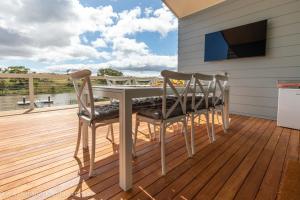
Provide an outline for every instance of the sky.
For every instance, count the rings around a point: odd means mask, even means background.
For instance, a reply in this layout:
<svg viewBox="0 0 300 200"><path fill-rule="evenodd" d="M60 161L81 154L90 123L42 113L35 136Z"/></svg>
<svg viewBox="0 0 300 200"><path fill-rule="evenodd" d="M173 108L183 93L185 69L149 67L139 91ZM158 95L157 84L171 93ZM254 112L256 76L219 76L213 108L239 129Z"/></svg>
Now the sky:
<svg viewBox="0 0 300 200"><path fill-rule="evenodd" d="M177 68L177 33L178 23L176 18L161 0L11 0L7 1L0 1L0 67L19 65L25 66L36 72L47 72L64 73L68 70L72 70L88 68L95 73L98 69L109 67L123 71L125 75L144 76L158 75L161 70L166 69L173 70Z"/></svg>

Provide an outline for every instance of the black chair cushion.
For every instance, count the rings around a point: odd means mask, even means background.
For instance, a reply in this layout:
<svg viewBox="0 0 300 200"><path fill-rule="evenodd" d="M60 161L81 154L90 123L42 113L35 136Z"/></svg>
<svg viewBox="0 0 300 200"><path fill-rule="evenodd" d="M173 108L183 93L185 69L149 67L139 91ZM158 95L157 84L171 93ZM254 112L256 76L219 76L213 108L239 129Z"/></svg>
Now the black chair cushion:
<svg viewBox="0 0 300 200"><path fill-rule="evenodd" d="M158 120L162 120L163 118L162 109L161 105L160 107L152 107L140 109L137 113L139 115L153 119ZM179 104L169 116L168 118L170 118L178 116L183 115L183 113L180 105Z"/></svg>
<svg viewBox="0 0 300 200"><path fill-rule="evenodd" d="M162 99L161 97L148 97L146 98L136 98L132 100L132 108L133 112L137 112L141 109L147 108L149 107L153 107L161 105Z"/></svg>
<svg viewBox="0 0 300 200"><path fill-rule="evenodd" d="M213 107L214 107L213 102L213 98L215 102L215 106L223 105L224 105L224 103L220 98L218 101L218 97L209 97L208 100L208 104L210 108Z"/></svg>
<svg viewBox="0 0 300 200"><path fill-rule="evenodd" d="M213 102L213 98L215 102L216 107L217 106L220 105L224 105L224 102L216 97L209 97L208 100L208 107L210 108L214 107ZM206 109L205 101L202 101L201 105L197 108L197 110ZM187 102L187 112L189 109L189 104L192 104L192 97L188 97ZM196 96L195 99L196 97L196 103L195 101L196 104L204 97L200 96ZM190 106L191 108L191 105Z"/></svg>
<svg viewBox="0 0 300 200"><path fill-rule="evenodd" d="M94 120L108 120L116 118L120 117L119 116L119 102L117 101L115 101L110 104L105 105L95 106L95 116ZM132 108L133 112L137 112L140 109L149 107L153 107L157 105L158 105L159 102L161 102L161 97L151 97L149 98L139 98L133 99L132 104ZM81 112L80 115L87 116L88 118L88 114L85 110Z"/></svg>
<svg viewBox="0 0 300 200"><path fill-rule="evenodd" d="M141 107L137 112L139 115L147 117L152 119L161 120L162 118L162 99L161 97L158 99L156 99L155 103L150 106ZM178 116L183 115L182 109L180 104L178 104L174 111L170 114L169 118L175 117ZM167 110L176 102L177 98L174 96L168 96L166 99L167 106ZM186 110L187 114L188 112L192 112L192 96L189 96L187 100ZM201 98L203 97L199 96L197 98L196 96L196 101L200 101L198 100ZM205 106L204 104L203 102L203 106Z"/></svg>
<svg viewBox="0 0 300 200"><path fill-rule="evenodd" d="M137 98L132 100L132 106L133 112L137 112L140 115L154 119L162 119L162 97L150 97L148 98ZM107 120L117 118L119 117L119 102L114 102L107 105L95 106L95 120ZM184 114L179 103L176 108L169 117L170 118ZM168 109L176 102L176 97L172 96L167 96L167 107ZM192 98L190 95L187 100L187 104L186 109L187 113L192 111ZM213 108L213 97L209 97L209 106ZM197 110L205 109L205 105L203 100L203 102ZM79 114L88 117L88 113L85 111L83 111ZM199 102L201 96L196 96L196 102ZM219 101L216 105L223 105L223 101Z"/></svg>
<svg viewBox="0 0 300 200"><path fill-rule="evenodd" d="M119 116L119 107L117 105L113 104L109 104L107 105L95 106L95 116L94 120L108 120L112 119L120 117ZM84 111L81 111L80 115L89 117L87 111L83 110Z"/></svg>

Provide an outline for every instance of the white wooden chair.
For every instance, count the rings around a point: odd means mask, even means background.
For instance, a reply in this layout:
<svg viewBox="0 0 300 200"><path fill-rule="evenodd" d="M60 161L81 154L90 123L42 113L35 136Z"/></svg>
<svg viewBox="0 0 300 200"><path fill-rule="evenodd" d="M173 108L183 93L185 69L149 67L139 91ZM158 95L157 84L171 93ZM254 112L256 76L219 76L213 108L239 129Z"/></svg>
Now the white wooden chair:
<svg viewBox="0 0 300 200"><path fill-rule="evenodd" d="M108 86L113 86L128 85L132 85L132 79L130 77L116 76L111 76L105 75L106 82ZM111 140L112 143L114 143L114 133L113 124L110 124L108 127L107 136L106 134L106 139ZM110 99L111 104L112 103L117 102L119 101L115 99ZM109 134L111 131L111 139L109 138Z"/></svg>
<svg viewBox="0 0 300 200"><path fill-rule="evenodd" d="M131 77L115 76L109 76L105 75L106 81L108 86L124 85L132 85L132 81L133 82Z"/></svg>
<svg viewBox="0 0 300 200"><path fill-rule="evenodd" d="M78 134L77 143L74 155L75 158L77 156L80 144L81 138L82 136L84 147L88 142L88 135L81 135L83 122L84 123L91 127L92 133L92 139L90 155L90 165L89 176L93 175L94 162L95 158L96 134L96 128L113 124L114 123L118 123L119 121L118 115L119 115L118 107L111 105L95 106L94 103L93 93L91 83L90 77L92 72L88 70L84 70L76 72L70 74L71 78L72 78L77 98L79 110L78 114L79 120ZM113 132L111 132L112 142L113 140Z"/></svg>
<svg viewBox="0 0 300 200"><path fill-rule="evenodd" d="M151 85L154 83L154 79L152 78L144 79L146 78L138 78L119 76L109 76L105 75L106 81L108 86L117 86L126 85L141 85L141 83L145 85ZM148 134L143 133L145 132L139 132L142 134L148 137L149 137L150 140L153 140L151 130L150 124L148 122L148 130L149 130ZM112 132L112 136L113 134L113 125L111 124L108 128L107 134L106 138L109 139L108 134L109 136L109 132ZM114 103L119 101L115 99L110 99L111 103ZM114 143L113 136L112 138L112 142Z"/></svg>
<svg viewBox="0 0 300 200"><path fill-rule="evenodd" d="M195 136L195 118L198 117L200 118L202 114L204 114L206 119L206 123L208 136L211 142L213 142L215 138L216 137L212 134L211 134L209 122L209 100L208 100L210 89L214 79L214 76L210 75L206 75L198 73L196 73L195 75L194 73L193 86L192 107L191 111L189 112L191 119L191 146L193 156L195 153L194 134Z"/></svg>
<svg viewBox="0 0 300 200"><path fill-rule="evenodd" d="M224 110L225 94L225 90L227 89L228 85L228 75L226 72L225 75L218 75L220 74L214 75L214 83L212 89L212 97L210 97L210 108L212 115L212 133L213 137L215 134L215 129L214 124L215 112L217 115L220 111L221 114L222 120L222 125L224 132L227 132L225 124L225 114Z"/></svg>
<svg viewBox="0 0 300 200"><path fill-rule="evenodd" d="M134 148L137 140L137 135L139 123L143 121L151 124L155 127L160 125L160 135L161 153L161 157L162 175L166 174L165 147L165 139L166 131L167 127L176 122L181 122L183 125L185 141L188 154L188 158L192 156L190 148L190 144L188 140L187 131L186 110L187 96L190 90L190 85L192 78L192 74L187 74L175 72L165 70L161 72L161 74L164 80L163 84L163 88L162 105L157 106L153 108L147 108L138 112L136 116L136 123L134 135ZM184 89L180 91L173 84L171 80L183 80L187 83ZM171 89L174 95L175 96L168 96L167 89Z"/></svg>
<svg viewBox="0 0 300 200"><path fill-rule="evenodd" d="M134 77L133 80L133 85L140 85L151 86L155 84L156 80L154 77L144 78Z"/></svg>

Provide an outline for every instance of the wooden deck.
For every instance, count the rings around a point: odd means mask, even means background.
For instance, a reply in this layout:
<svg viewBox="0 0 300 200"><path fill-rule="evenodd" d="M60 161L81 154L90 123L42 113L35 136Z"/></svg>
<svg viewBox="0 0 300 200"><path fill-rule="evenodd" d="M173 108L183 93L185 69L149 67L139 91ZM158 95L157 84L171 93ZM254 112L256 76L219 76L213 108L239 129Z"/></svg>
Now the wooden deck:
<svg viewBox="0 0 300 200"><path fill-rule="evenodd" d="M96 156L96 177L88 179L88 169L89 153L80 151L78 160L73 158L77 129L76 109L36 113L14 116L0 117L0 199L89 199L228 199L276 199L282 175L288 160L299 160L299 131L277 127L274 121L235 115L231 116L231 127L228 133L223 133L221 127L217 125L217 140L214 144L209 143L206 133L205 125L199 126L196 130L196 146L197 154L191 159L187 159L184 139L181 133L170 130L167 136L167 161L169 173L165 176L161 176L159 145L158 141L150 142L143 135L139 135L137 159L133 161L133 174L134 188L129 192L122 192L118 185L118 154L114 152L111 144L105 139L106 127L98 129ZM115 125L115 133L119 126ZM116 142L119 134L115 134Z"/></svg>

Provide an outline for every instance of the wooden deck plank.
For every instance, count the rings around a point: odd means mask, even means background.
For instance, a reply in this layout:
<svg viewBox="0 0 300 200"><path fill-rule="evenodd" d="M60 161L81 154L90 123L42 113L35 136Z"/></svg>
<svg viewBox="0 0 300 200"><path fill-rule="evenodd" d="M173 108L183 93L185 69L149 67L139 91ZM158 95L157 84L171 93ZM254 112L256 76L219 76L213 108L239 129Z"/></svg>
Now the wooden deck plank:
<svg viewBox="0 0 300 200"><path fill-rule="evenodd" d="M298 161L299 151L299 135L297 130L291 130L289 141L288 145L285 159L282 172L281 178L280 181L279 190L280 192L283 187L283 181L285 173L287 173L288 163L289 165L290 161ZM284 198L283 198L280 193L278 192L276 195L276 199L286 199ZM281 196L281 198L279 198L280 196ZM295 195L294 198L296 197ZM293 196L292 194L291 196ZM299 185L298 186L299 188ZM299 197L300 199L300 196Z"/></svg>
<svg viewBox="0 0 300 200"><path fill-rule="evenodd" d="M141 182L139 185L143 186L143 190L148 194L156 198L160 198L154 196L165 187L172 183L172 192L175 193L180 188L175 188L175 186L184 186L186 178L180 178L183 176L190 176L186 174L189 173L189 169L194 168L198 168L199 171L211 162L218 156L222 153L222 149L223 150L235 141L236 137L234 137L231 130L229 130L228 134L224 135L220 138L214 143L210 145L198 153L190 160L179 167L173 170L165 177L161 177L153 184L147 187L146 185ZM237 122L237 129L240 128L247 123L247 119L242 119ZM139 194L134 198L141 198L146 193L140 190L139 189ZM167 193L163 195L166 198L171 198L172 193L167 192ZM204 160L203 163L204 165L200 166L199 163L200 160ZM180 185L176 182L180 180ZM135 196L133 192L131 196ZM223 148L218 148L222 145ZM231 136L235 138L230 138ZM232 140L228 140L229 138L231 139ZM225 144L223 143L228 142ZM168 190L168 188L165 189Z"/></svg>
<svg viewBox="0 0 300 200"><path fill-rule="evenodd" d="M120 189L118 185L118 173L116 173L108 179L99 180L99 178L90 181L88 180L83 185L82 183L80 192L76 192L78 193L72 196L75 198L81 195L82 195L86 197L90 196L91 197L96 198L96 193L101 193L104 189L112 187L116 187L116 188ZM155 155L150 159L146 161L148 162L137 162L138 166L140 167L134 166L133 172L134 174L134 179L138 178L144 174L146 174L150 172L158 166L157 159L155 159ZM185 152L181 146L180 148L174 151L167 156L168 159L176 159L180 161L186 157ZM63 188L67 188L69 189L65 190L61 192L68 195L70 195L72 190L74 191L75 186L73 185L67 185L67 186ZM57 195L54 196L49 199L56 199ZM118 171L118 168L116 168L116 171ZM101 198L102 200L102 196L101 194Z"/></svg>
<svg viewBox="0 0 300 200"><path fill-rule="evenodd" d="M159 145L154 151L156 152L155 157L156 157L155 162L150 166L146 167L134 174L133 182L136 182L142 179L149 174L153 177L159 177L161 176L160 167L160 153L159 155L160 150ZM171 163L168 163L168 166L169 170L182 162L186 159L187 159L186 154L186 150L185 146L184 139L185 138L181 137L181 150L180 148L181 153L179 155L178 152L177 152L173 154L172 149L167 149L172 147L173 149L174 145L167 145L166 150L168 151L166 152L171 151L174 156L175 157L170 157L167 153L166 158L166 159L170 161L171 159ZM113 185L108 185L111 186L104 189L100 187L99 188L99 183L94 187L89 188L89 190L94 190L92 191L99 193L94 196L94 197L101 196L100 197L105 199L107 195L111 195L115 193L117 193L121 191L116 181ZM207 136L202 134L202 135L197 134L200 136L200 143L196 146L206 146L208 142ZM84 191L78 195L83 194L86 192L91 192L90 195L93 192L89 191ZM206 127L202 126L200 131L202 132L205 128ZM197 133L199 133L198 130Z"/></svg>
<svg viewBox="0 0 300 200"><path fill-rule="evenodd" d="M297 161L299 158L299 137L300 135L298 130L292 130L291 133L288 149L287 153L287 157L286 160L290 160Z"/></svg>
<svg viewBox="0 0 300 200"><path fill-rule="evenodd" d="M272 122L271 126L269 126L267 130L263 133L263 137L259 140L244 159L240 165L235 169L233 173L230 177L222 187L220 191L216 195L215 199L224 199L224 200L228 199L232 199L234 198L242 183L254 164L271 137L274 130L276 126L276 122ZM220 175L215 175L218 176L222 176Z"/></svg>
<svg viewBox="0 0 300 200"><path fill-rule="evenodd" d="M59 185L61 190L61 183L62 185L64 181L71 183L78 184L75 180L77 180L77 174L76 174L72 176L74 177L67 176L70 178L68 179L65 178L67 177L62 177L61 176L60 181L51 177L48 176L47 179L50 180L54 180L48 182L41 187L35 188L30 189L30 193L34 193L33 194L37 193L37 191L43 191L42 188L53 187L56 185ZM112 167L116 168L113 170L114 174L113 175L117 173L118 169L117 162L118 156L114 156L114 161L113 165L110 166L110 172L112 171ZM139 153L140 155L139 146L138 149L138 154L139 158L143 158L143 156L140 156ZM85 172L80 175L85 176L85 178L87 178L86 174L88 174ZM59 172L54 174L59 177ZM152 151L148 151L148 154L150 153L154 153ZM146 155L145 157L151 157L151 155ZM47 191L43 192L48 194L51 194ZM142 151L146 152L144 147ZM72 179L73 177L74 181L70 180L69 179ZM96 160L97 160L102 158L96 158ZM96 167L98 166L98 163L96 163ZM103 164L99 165L100 166L104 165ZM98 169L96 168L96 173ZM104 175L107 176L105 175L110 174L108 173ZM175 141L173 142L177 142L179 141ZM77 165L73 166L76 167ZM85 163L88 164L88 162ZM97 179L96 179L94 180L99 180ZM71 191L74 192L74 191L75 190ZM171 136L173 136L172 134ZM151 146L153 146L152 144ZM89 186L91 186L90 184ZM149 142L148 143L149 145Z"/></svg>
<svg viewBox="0 0 300 200"><path fill-rule="evenodd" d="M256 161L255 165L252 168L245 179L242 185L237 193L235 197L235 199L243 199L248 200L255 199L255 197L258 191L264 176L266 172L273 155L275 149L281 134L283 130L284 129L280 127L276 127L276 129L273 134L267 145L265 147L263 151L260 155Z"/></svg>
<svg viewBox="0 0 300 200"><path fill-rule="evenodd" d="M196 128L196 155L191 159L187 159L184 139L180 133L167 133L167 161L169 173L165 176L161 176L160 157L160 150L158 142L149 142L145 136L140 135L138 143L138 157L133 164L133 189L128 192L122 192L118 185L118 154L113 151L112 146L105 138L106 127L98 128L96 147L96 168L97 176L89 179L87 175L89 164L89 153L80 150L77 161L73 156L77 134L77 122L76 109L63 110L12 116L0 117L0 199L59 199L89 197L93 199L166 199L199 198L203 194L206 198L221 197L225 199L252 199L261 197L275 199L283 171L288 160L300 160L300 131L275 126L273 121L236 115L232 115L231 128L227 134L223 133L221 126L217 125L217 142L209 144L204 124ZM118 125L115 124L115 138L118 142ZM147 132L147 127L145 123L142 127Z"/></svg>
<svg viewBox="0 0 300 200"><path fill-rule="evenodd" d="M134 187L130 192L123 192L118 188L117 190L113 190L110 188L107 190L101 193L101 198L108 199L112 198L117 199L126 198L126 199L134 196L142 190L145 190L142 188L147 188L147 192L148 190L147 186L153 185L157 185L157 181L161 181L161 177L164 181L164 183L170 182L173 180L175 180L178 175L184 171L186 167L189 167L189 165L192 165L193 160L187 160L187 161L179 166L179 170L176 166L174 170L171 169L173 168L169 168L169 172L167 176L167 178L161 176L160 173L160 167L155 174L158 174L154 177L152 173L134 184L139 186L138 187ZM201 152L200 155L203 156L207 154L208 150L205 145L205 150L204 148L198 149L196 147L196 152ZM223 141L221 135L219 139L219 134L222 134L223 131L222 131L221 127L218 127L217 132L217 137L219 142ZM208 142L205 127L203 132L202 133L206 139L207 144ZM152 193L148 192L149 196ZM234 124L239 121L238 119ZM116 194L118 194L114 197L112 197ZM190 163L188 164L185 163ZM167 181L164 180L169 180ZM162 189L162 184L161 187Z"/></svg>
<svg viewBox="0 0 300 200"><path fill-rule="evenodd" d="M200 199L204 198L209 199L215 198L214 197L214 196L220 189L227 180L232 174L247 155L251 150L253 148L254 148L257 143L257 142L261 141L262 137L264 136L264 132L270 124L270 122L266 121L268 122L265 122L257 129L252 133L253 136L249 138L245 144L235 153L233 155L230 159L228 159L224 165L215 173L213 175L203 188L196 193L198 194L194 197Z"/></svg>
<svg viewBox="0 0 300 200"><path fill-rule="evenodd" d="M277 194L278 190L284 163L288 145L291 130L289 129L284 129L282 133L277 146L275 150L274 154L267 171L265 175L259 190L257 194L256 199L265 199L263 200L270 199L276 199Z"/></svg>
<svg viewBox="0 0 300 200"><path fill-rule="evenodd" d="M241 148L245 145L250 138L254 136L253 131L258 128L262 123L263 122L256 119L255 118L253 122L248 124L251 128L243 131L244 133L241 138L240 136L237 141L230 145L227 149L223 150L223 153L202 171L199 173L195 172L196 176L193 176L189 183L178 193L176 195L174 199L184 199L182 198L190 199L194 197L201 188L205 186L205 185L216 172Z"/></svg>
<svg viewBox="0 0 300 200"><path fill-rule="evenodd" d="M78 174L78 162L72 158L69 154L69 159L64 159L59 162L53 162L57 164L55 166L47 165L43 167L38 168L34 170L26 171L31 173L30 174L22 173L23 179L18 179L18 176L13 176L13 179L17 179L17 181L12 182L9 184L4 185L1 189L6 188L12 187L17 184L22 183L24 191L29 189L33 186L38 186L44 183L52 180L62 176L65 174L69 175L69 173L73 173L76 178ZM96 160L101 160L101 166L112 162L117 160L118 158L113 152L110 145L107 145L103 147L97 148L96 155ZM83 164L84 167L80 170L87 172L87 168L89 156L85 155L83 160L85 161ZM28 181L28 176L30 176L30 182L26 182L26 185L23 185L23 181ZM106 159L111 156L114 157L111 159ZM7 192L11 195L13 193L10 191ZM66 181L68 179L61 179L62 181ZM19 186L17 189L22 190ZM79 160L83 158L79 157ZM96 166L100 164L96 163ZM14 190L17 188L13 188Z"/></svg>

